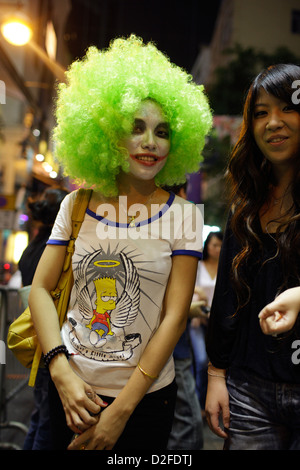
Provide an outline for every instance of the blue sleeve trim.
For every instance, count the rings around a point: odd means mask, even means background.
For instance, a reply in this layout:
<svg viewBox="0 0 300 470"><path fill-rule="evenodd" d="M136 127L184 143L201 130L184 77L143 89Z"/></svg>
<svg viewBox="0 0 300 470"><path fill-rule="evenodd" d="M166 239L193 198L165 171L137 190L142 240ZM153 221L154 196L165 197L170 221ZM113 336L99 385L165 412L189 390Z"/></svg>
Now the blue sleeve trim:
<svg viewBox="0 0 300 470"><path fill-rule="evenodd" d="M46 244L49 245L61 245L66 246L70 243L69 242L68 240L59 240L52 239L48 240Z"/></svg>
<svg viewBox="0 0 300 470"><path fill-rule="evenodd" d="M172 256L179 255L183 255L194 256L200 259L202 259L202 252L200 252L193 250L174 250L171 255Z"/></svg>

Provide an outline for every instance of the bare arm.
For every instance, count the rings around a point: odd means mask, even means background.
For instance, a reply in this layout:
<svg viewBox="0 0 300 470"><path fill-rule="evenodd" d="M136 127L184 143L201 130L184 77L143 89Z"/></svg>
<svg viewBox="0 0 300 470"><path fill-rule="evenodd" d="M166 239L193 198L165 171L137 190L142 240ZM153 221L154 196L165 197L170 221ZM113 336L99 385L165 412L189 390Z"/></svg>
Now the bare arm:
<svg viewBox="0 0 300 470"><path fill-rule="evenodd" d="M222 438L227 438L227 433L220 427L220 419L221 417L225 428L229 427L230 416L229 409L229 397L226 382L226 370L216 368L211 365L208 368L208 383L205 407L207 422L211 430L217 435Z"/></svg>
<svg viewBox="0 0 300 470"><path fill-rule="evenodd" d="M53 245L47 245L38 265L33 281L31 291L29 297L29 304L34 324L43 353L46 353L58 345L62 344L57 312L50 293L56 286L62 269L66 248L65 246ZM93 393L92 389L89 385L84 383L72 370L65 356L61 354L55 357L51 362L49 368L52 379L56 386L65 410L67 423L74 432L78 432L79 428L84 429L96 422L96 419L91 417L89 412L95 413L99 412L101 401L97 400L98 405L88 398L87 393Z"/></svg>
<svg viewBox="0 0 300 470"><path fill-rule="evenodd" d="M198 260L189 256L174 256L173 263L165 296L163 313L160 326L148 344L140 360L141 367L151 376L158 376L171 354L177 342L184 330L193 293ZM112 404L101 413L99 423L88 430L78 438L72 442L68 449L77 449L84 443L88 442L86 449L112 449L115 443L122 432L130 416L140 401L153 383L152 379L144 375L137 367L124 387Z"/></svg>
<svg viewBox="0 0 300 470"><path fill-rule="evenodd" d="M300 309L300 287L295 287L282 292L276 299L265 307L259 314L259 319L261 328L264 334L270 335L274 335L286 332L292 329L297 319Z"/></svg>
<svg viewBox="0 0 300 470"><path fill-rule="evenodd" d="M36 270L28 300L34 324L43 352L46 353L54 347L61 344L61 339L57 313L50 293L51 290L55 289L61 273L66 250L66 246L54 245L47 245L44 251Z"/></svg>

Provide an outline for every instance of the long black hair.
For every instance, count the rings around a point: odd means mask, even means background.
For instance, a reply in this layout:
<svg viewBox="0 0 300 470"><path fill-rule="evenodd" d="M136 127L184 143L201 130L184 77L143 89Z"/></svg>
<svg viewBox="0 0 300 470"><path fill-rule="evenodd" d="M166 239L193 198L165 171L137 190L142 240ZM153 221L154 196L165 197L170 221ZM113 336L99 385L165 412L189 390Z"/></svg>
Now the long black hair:
<svg viewBox="0 0 300 470"><path fill-rule="evenodd" d="M253 252L259 250L261 246L259 235L260 226L258 218L259 211L268 198L271 184L276 185L271 163L266 159L256 144L253 134L253 124L254 108L259 92L262 88L268 93L288 104L300 114L300 105L295 98L295 85L300 78L300 67L292 64L277 64L263 70L254 80L249 90L245 101L242 126L239 138L232 152L228 168L227 176L231 191L230 202L232 210L231 227L241 246L241 250L234 259L232 268L233 280L239 300L240 307L246 304L249 299L250 291L242 272ZM299 150L299 158L295 165L294 177L291 183L291 192L293 199L293 209L284 220L277 220L280 224L276 234L276 238L278 250L282 264L284 282L280 290L299 284L300 280L298 271L300 252L300 153Z"/></svg>

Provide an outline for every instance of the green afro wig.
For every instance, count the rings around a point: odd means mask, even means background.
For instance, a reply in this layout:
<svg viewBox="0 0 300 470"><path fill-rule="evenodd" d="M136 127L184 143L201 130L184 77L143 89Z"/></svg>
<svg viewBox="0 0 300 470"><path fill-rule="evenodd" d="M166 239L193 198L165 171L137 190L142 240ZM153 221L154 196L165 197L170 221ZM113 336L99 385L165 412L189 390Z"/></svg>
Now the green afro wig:
<svg viewBox="0 0 300 470"><path fill-rule="evenodd" d="M118 195L116 178L121 169L128 172L128 152L119 145L120 140L131 132L135 114L144 99L152 99L160 105L169 123L171 131L171 147L166 164L156 177L157 186L178 184L184 182L186 174L198 171L205 139L212 125L212 114L202 86L193 83L192 77L179 67L175 65L151 43L145 44L141 39L133 35L127 39L119 38L114 40L108 49L100 51L94 46L90 47L83 59L74 62L66 73L67 83L59 83L56 110L57 125L54 130L54 137L57 159L62 165L66 173L78 183L94 187L107 196Z"/></svg>

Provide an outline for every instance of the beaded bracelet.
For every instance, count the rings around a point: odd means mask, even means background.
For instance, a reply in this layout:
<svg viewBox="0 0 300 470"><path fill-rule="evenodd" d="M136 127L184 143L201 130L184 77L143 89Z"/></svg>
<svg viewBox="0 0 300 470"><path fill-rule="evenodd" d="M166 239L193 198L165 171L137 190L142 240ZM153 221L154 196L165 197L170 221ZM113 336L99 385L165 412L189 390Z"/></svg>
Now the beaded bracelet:
<svg viewBox="0 0 300 470"><path fill-rule="evenodd" d="M65 345L60 345L52 349L47 353L44 356L44 363L46 368L49 368L49 365L52 359L57 355L61 353L65 354L67 358L68 359L70 355Z"/></svg>

